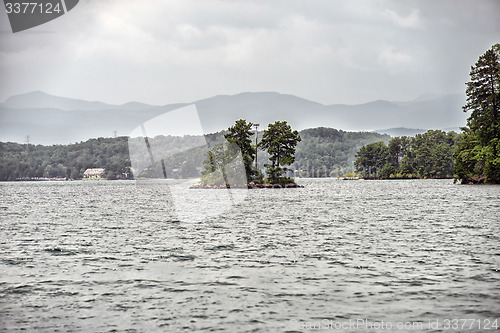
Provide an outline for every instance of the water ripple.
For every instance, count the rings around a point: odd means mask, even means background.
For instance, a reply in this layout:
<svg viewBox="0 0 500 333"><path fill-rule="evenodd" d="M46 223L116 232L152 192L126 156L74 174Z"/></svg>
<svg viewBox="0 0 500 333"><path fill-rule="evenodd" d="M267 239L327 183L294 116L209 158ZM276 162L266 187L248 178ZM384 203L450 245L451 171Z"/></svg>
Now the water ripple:
<svg viewBox="0 0 500 333"><path fill-rule="evenodd" d="M442 318L497 318L500 311L500 199L500 188L493 186L455 186L449 181L344 181L302 180L306 188L275 191L249 191L247 199L225 214L202 221L181 222L163 191L164 182L138 186L131 182L1 183L0 226L0 321L7 332L25 330L51 332L62 328L69 332L121 331L176 332L180 331L303 332L297 323L353 320L363 318L375 321L427 321Z"/></svg>

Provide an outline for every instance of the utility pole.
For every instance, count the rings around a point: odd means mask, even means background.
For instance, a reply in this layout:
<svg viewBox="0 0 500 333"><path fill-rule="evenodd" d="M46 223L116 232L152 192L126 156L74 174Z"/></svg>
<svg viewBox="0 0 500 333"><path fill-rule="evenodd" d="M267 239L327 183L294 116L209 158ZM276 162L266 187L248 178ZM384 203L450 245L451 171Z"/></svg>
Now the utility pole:
<svg viewBox="0 0 500 333"><path fill-rule="evenodd" d="M26 151L28 151L29 153L30 139L30 135L26 135L25 137L26 147Z"/></svg>
<svg viewBox="0 0 500 333"><path fill-rule="evenodd" d="M256 148L255 155L255 166L256 170L258 170L258 166L257 153L258 147L257 149L258 141L258 126L259 128L260 124L254 124L255 128L255 144Z"/></svg>

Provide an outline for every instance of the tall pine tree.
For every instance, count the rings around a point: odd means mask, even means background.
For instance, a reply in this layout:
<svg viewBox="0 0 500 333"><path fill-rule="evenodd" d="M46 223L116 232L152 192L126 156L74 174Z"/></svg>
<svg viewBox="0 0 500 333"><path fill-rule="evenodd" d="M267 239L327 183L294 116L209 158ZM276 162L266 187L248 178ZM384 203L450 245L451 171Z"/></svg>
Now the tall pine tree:
<svg viewBox="0 0 500 333"><path fill-rule="evenodd" d="M465 183L476 183L481 182L500 183L500 118L499 114L500 108L500 44L495 44L480 57L475 65L471 67L470 80L466 85L467 104L463 107L464 112L471 112L467 122L467 127L463 128L464 134L456 153L455 171L458 179Z"/></svg>
<svg viewBox="0 0 500 333"><path fill-rule="evenodd" d="M241 120L236 121L234 126L228 128L228 133L224 135L227 141L238 146L241 151L246 173L247 181L250 183L252 175L252 163L255 157L256 149L252 144L251 136L255 133L250 130L254 124L243 119L239 119Z"/></svg>
<svg viewBox="0 0 500 333"><path fill-rule="evenodd" d="M284 176L289 169L284 166L294 163L295 159L295 151L296 145L302 140L299 134L296 130L292 131L291 126L285 121L277 121L273 124L269 124L267 129L264 132L263 137L259 145L261 148L266 149L270 156L269 159L272 164L265 164L267 171L269 183L280 183L292 181Z"/></svg>

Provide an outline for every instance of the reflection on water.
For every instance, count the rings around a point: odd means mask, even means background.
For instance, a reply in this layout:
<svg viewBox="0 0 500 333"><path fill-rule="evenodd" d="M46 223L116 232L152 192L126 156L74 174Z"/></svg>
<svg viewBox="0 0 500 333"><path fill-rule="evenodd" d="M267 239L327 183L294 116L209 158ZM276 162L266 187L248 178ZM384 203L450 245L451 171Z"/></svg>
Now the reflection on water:
<svg viewBox="0 0 500 333"><path fill-rule="evenodd" d="M0 183L0 331L77 331L81 332L134 331L176 332L180 331L277 332L310 331L312 323L345 322L358 319L391 322L420 322L428 326L429 321L459 318L494 319L500 312L500 186L455 186L449 180L427 181L343 181L299 180L305 189L249 190L246 198L223 215L202 219L186 204L185 216L192 216L188 224L179 219L170 196L162 194L169 181L151 182L147 185L116 181L102 182ZM216 190L191 190L189 195L195 199L205 191L218 195Z"/></svg>

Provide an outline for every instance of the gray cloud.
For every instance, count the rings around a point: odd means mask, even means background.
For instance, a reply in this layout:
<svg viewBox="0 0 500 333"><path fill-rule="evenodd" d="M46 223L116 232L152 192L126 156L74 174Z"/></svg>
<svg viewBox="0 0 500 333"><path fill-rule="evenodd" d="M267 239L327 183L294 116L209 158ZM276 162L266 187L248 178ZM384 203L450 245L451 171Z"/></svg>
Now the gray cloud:
<svg viewBox="0 0 500 333"><path fill-rule="evenodd" d="M146 2L118 0L82 1L71 12L56 20L30 30L14 34L10 33L5 12L0 15L0 100L12 95L37 89L64 96L115 103L122 103L133 100L157 104L192 101L218 94L232 94L244 91L275 91L293 94L327 104L340 103L361 103L376 99L407 100L428 92L443 93L463 92L469 68L483 52L498 40L500 3L494 0L473 1L467 0L449 1L337 1L325 0L305 1L293 0L261 1L228 0L186 1L168 1L154 0Z"/></svg>

